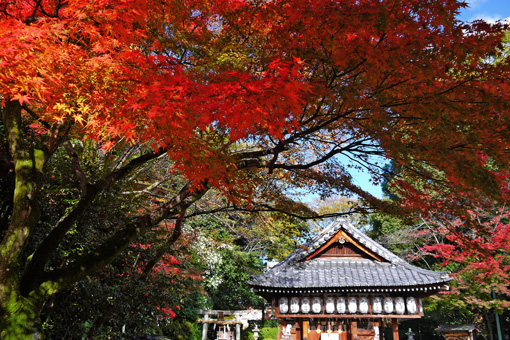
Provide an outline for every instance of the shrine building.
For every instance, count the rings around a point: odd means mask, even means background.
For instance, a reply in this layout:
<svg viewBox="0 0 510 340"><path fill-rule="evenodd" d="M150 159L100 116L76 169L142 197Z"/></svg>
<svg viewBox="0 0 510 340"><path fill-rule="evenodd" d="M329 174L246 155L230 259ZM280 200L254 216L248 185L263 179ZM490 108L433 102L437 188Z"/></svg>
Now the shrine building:
<svg viewBox="0 0 510 340"><path fill-rule="evenodd" d="M272 304L276 317L280 319L279 340L382 340L383 327L387 326L392 328L393 339L398 340L398 320L419 318L423 315L422 298L435 294L446 289L451 278L447 272L437 272L419 268L408 263L386 249L344 220L337 220L324 229L318 236L292 253L280 263L263 273L252 277L249 283L255 292Z"/></svg>

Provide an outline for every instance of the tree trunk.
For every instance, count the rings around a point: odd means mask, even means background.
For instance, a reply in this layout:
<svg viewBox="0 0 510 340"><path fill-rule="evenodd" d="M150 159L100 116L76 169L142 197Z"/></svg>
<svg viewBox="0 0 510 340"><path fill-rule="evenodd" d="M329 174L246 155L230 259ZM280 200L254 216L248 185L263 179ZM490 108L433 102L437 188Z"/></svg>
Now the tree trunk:
<svg viewBox="0 0 510 340"><path fill-rule="evenodd" d="M0 108L4 132L6 136L15 174L15 188L13 194L13 205L10 221L0 242L0 340L43 339L42 326L39 314L46 299L65 288L108 265L138 236L165 219L182 213L194 202L202 197L209 188L208 183L202 183L199 189L194 190L191 183L186 184L173 198L168 199L166 203L144 215L139 216L118 229L98 247L76 257L73 262L63 267L45 271L45 265L67 232L88 207L100 191L113 184L137 167L153 159L164 151L149 153L134 159L120 169L114 171L102 181L97 182L93 190L93 185L86 186L85 197L71 214L64 216L39 247L27 260L24 254L30 236L36 227L40 217L40 211L38 196L42 171L45 164L62 141L58 127L52 128L50 136L43 141L34 141L25 136L22 118L22 106L16 101L11 101L7 98Z"/></svg>
<svg viewBox="0 0 510 340"><path fill-rule="evenodd" d="M488 312L484 308L484 312L483 312L485 320L487 327L488 333L490 340L494 340L494 336L493 327L492 321Z"/></svg>
<svg viewBox="0 0 510 340"><path fill-rule="evenodd" d="M0 330L0 338L3 340L36 340L43 339L41 319L40 319L39 315L42 304L39 299L33 298L26 298L20 295L18 292L13 291L8 294L1 297L0 304L3 314L1 317Z"/></svg>
<svg viewBox="0 0 510 340"><path fill-rule="evenodd" d="M0 338L4 340L19 339L41 339L41 322L39 316L40 309L44 300L40 294L34 291L29 295L23 296L19 289L19 275L23 266L22 255L28 240L39 218L38 189L39 175L46 160L45 153L41 150L33 147L30 143L23 139L23 126L21 116L22 109L20 103L7 100L1 109L2 113L2 120L15 172L15 186L13 198L13 207L9 225L0 243Z"/></svg>

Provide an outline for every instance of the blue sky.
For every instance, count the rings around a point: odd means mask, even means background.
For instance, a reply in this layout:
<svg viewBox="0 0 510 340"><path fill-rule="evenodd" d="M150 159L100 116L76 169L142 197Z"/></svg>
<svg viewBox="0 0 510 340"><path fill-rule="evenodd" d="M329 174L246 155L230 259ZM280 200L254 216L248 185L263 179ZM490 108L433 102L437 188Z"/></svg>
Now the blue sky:
<svg viewBox="0 0 510 340"><path fill-rule="evenodd" d="M493 22L497 20L503 20L507 19L510 20L510 0L467 0L467 2L469 7L464 9L460 14L459 18L464 21L472 21L478 19L483 19L490 22Z"/></svg>
<svg viewBox="0 0 510 340"><path fill-rule="evenodd" d="M463 21L473 21L478 19L482 19L489 22L494 22L498 20L510 20L510 0L467 0L468 7L462 10L458 18ZM360 172L352 169L350 172L354 179L355 184L360 186L367 191L380 198L382 198L382 191L380 186L370 183L370 175L366 172Z"/></svg>

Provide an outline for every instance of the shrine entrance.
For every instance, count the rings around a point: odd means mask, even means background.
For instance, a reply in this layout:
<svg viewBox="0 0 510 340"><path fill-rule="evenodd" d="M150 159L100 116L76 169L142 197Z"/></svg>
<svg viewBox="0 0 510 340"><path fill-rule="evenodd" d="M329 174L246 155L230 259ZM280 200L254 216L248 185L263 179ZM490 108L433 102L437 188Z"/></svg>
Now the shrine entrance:
<svg viewBox="0 0 510 340"><path fill-rule="evenodd" d="M379 326L383 324L378 321L361 321L346 319L342 320L328 319L292 319L282 319L280 324L281 332L280 340L301 340L305 339L310 340L371 340L378 339L383 340L379 336L384 328Z"/></svg>

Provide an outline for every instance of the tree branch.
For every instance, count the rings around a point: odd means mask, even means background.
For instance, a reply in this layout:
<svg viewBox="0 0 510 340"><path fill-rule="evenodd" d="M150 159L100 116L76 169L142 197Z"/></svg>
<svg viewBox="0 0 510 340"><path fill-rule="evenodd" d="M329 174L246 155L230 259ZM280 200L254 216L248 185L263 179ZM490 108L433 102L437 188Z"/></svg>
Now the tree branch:
<svg viewBox="0 0 510 340"><path fill-rule="evenodd" d="M171 247L179 238L182 234L182 223L185 218L186 210L183 210L177 217L175 224L174 229L172 233L166 240L164 246L159 249L154 257L147 263L138 279L139 280L145 280L147 276L152 270L156 264L160 261L161 257L165 255L168 251L169 247Z"/></svg>
<svg viewBox="0 0 510 340"><path fill-rule="evenodd" d="M164 220L173 216L183 214L188 207L203 196L209 190L209 186L206 182L196 188L189 183L183 187L179 193L158 208L146 214L137 217L122 228L117 231L100 245L87 253L76 258L73 262L68 265L58 269L43 273L41 282L53 282L55 288L55 292L69 287L76 282L97 271L109 264L131 243L140 235L146 232L152 227ZM175 240L180 236L180 232L174 234Z"/></svg>
<svg viewBox="0 0 510 340"><path fill-rule="evenodd" d="M67 233L85 212L99 194L104 191L117 181L125 177L135 168L159 156L160 154L165 152L165 150L160 150L145 154L132 160L123 167L111 173L103 179L94 184L87 184L86 193L74 207L70 208L40 244L32 256L28 259L28 263L23 274L21 282L22 290L23 294L27 294L41 283L44 267Z"/></svg>

